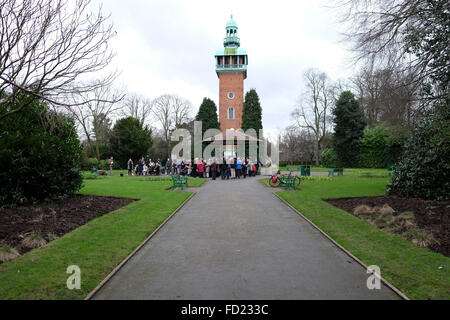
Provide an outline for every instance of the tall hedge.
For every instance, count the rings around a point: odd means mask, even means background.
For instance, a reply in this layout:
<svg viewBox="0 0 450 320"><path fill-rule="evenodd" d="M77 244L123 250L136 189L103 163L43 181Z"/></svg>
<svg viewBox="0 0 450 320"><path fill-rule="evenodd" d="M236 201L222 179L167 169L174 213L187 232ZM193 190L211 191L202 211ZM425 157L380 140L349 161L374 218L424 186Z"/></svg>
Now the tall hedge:
<svg viewBox="0 0 450 320"><path fill-rule="evenodd" d="M74 194L81 188L82 178L80 167L82 152L82 148L77 136L75 125L73 120L62 115L49 111L44 103L36 99L26 111L13 114L0 121L0 206L5 205L60 199Z"/></svg>
<svg viewBox="0 0 450 320"><path fill-rule="evenodd" d="M363 135L360 140L359 145L360 152L359 157L359 163L360 167L373 168L385 168L387 165L386 150L387 152L387 140L388 136L386 128L383 124L381 124L374 127L364 129Z"/></svg>
<svg viewBox="0 0 450 320"><path fill-rule="evenodd" d="M450 199L450 109L448 103L446 108L442 108L440 111L430 115L423 119L416 127L404 146L404 151L401 158L396 165L392 176L392 180L387 189L388 193L404 196L431 199L446 200Z"/></svg>

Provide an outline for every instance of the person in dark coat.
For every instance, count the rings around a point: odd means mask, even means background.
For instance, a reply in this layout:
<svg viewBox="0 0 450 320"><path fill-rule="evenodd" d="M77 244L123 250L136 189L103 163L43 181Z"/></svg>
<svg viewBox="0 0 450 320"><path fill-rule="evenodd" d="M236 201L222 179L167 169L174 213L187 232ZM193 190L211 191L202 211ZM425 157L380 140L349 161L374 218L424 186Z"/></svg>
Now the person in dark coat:
<svg viewBox="0 0 450 320"><path fill-rule="evenodd" d="M216 180L217 170L217 165L215 160L214 159L210 166L210 171L212 179L212 180Z"/></svg>

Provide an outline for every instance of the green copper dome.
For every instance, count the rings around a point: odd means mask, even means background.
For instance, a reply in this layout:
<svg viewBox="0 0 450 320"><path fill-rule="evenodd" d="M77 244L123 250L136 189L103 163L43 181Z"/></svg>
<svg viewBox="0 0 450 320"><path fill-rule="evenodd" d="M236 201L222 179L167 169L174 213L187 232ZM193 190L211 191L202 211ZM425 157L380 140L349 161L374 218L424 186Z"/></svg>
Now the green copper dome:
<svg viewBox="0 0 450 320"><path fill-rule="evenodd" d="M238 29L236 21L234 20L232 16L231 17L226 26L226 28L233 28Z"/></svg>

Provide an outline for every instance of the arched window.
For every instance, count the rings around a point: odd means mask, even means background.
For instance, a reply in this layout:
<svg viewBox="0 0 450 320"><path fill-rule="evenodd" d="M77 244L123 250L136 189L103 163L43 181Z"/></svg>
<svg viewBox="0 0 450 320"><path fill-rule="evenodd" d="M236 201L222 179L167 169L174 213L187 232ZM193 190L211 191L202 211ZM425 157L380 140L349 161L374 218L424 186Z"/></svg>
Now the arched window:
<svg viewBox="0 0 450 320"><path fill-rule="evenodd" d="M234 120L235 116L234 112L234 108L233 107L229 107L228 110L228 119L230 120Z"/></svg>

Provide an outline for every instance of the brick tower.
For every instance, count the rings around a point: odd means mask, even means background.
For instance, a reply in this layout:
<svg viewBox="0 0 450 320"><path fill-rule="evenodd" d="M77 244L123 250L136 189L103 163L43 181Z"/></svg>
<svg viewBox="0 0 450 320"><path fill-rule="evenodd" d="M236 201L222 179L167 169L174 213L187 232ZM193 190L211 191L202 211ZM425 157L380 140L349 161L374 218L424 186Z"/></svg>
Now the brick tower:
<svg viewBox="0 0 450 320"><path fill-rule="evenodd" d="M222 132L230 128L241 129L242 117L244 93L244 80L247 76L247 70L248 58L245 50L240 47L240 40L237 34L238 27L232 16L226 26L226 36L224 39L224 48L217 51L215 56L216 62L216 70L219 80L219 119Z"/></svg>

